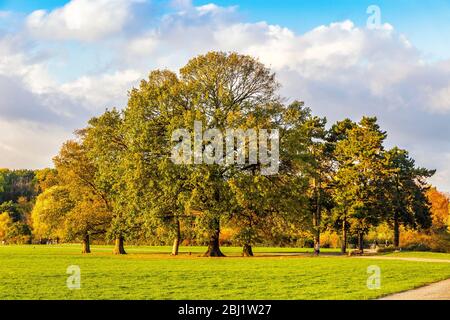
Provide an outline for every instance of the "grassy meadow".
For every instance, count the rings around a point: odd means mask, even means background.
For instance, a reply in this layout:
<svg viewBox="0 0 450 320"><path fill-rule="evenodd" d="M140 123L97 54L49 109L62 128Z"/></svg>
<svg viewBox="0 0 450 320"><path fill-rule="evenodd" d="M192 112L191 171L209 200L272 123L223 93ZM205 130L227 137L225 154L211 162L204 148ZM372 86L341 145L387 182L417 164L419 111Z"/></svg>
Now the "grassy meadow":
<svg viewBox="0 0 450 320"><path fill-rule="evenodd" d="M384 295L414 288L429 283L450 278L450 264L442 263L393 260L362 259L339 256L336 250L324 249L326 254L320 257L312 257L311 249L275 248L255 248L256 257L250 258L239 258L241 248L222 248L228 258L203 258L199 256L206 249L201 247L182 247L180 256L174 258L169 255L170 247L127 247L128 254L124 256L115 256L111 255L112 247L102 246L93 246L93 253L89 255L80 255L80 246L72 245L62 246L0 246L0 290L2 299L61 299L137 299L141 300L160 299L346 299L373 299ZM81 290L69 290L65 284L69 275L65 272L70 265L78 265L81 270ZM368 277L367 268L370 264L381 267L381 288L377 290L368 290L366 282ZM448 259L449 255L431 254L426 257ZM401 253L396 255L414 257L414 253ZM416 255L424 258L423 254Z"/></svg>

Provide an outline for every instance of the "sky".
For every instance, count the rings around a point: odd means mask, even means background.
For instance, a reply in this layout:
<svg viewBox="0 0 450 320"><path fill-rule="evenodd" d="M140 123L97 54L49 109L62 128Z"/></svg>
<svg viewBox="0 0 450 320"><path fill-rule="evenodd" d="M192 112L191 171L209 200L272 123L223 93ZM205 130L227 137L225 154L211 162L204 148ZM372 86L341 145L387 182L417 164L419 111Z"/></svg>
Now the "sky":
<svg viewBox="0 0 450 320"><path fill-rule="evenodd" d="M377 116L383 129L388 132L387 147L396 146L408 149L418 165L438 170L430 182L443 191L450 191L450 40L450 0L381 0L377 1L353 0L284 0L215 0L0 0L0 167L37 169L52 166L52 159L64 141L73 137L73 131L84 126L89 118L100 114L108 107L125 107L129 90L155 68L168 68L176 71L194 56L212 50L235 51L254 56L273 69L282 85L281 93L287 100L302 99L318 116L326 116L330 123L348 117L357 121L364 115Z"/></svg>

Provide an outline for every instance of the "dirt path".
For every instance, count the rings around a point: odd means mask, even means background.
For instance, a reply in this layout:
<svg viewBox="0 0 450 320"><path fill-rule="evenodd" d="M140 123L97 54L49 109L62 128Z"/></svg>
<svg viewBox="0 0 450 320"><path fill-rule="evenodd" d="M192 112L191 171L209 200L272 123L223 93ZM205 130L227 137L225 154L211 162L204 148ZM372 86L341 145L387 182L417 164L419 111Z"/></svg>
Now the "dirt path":
<svg viewBox="0 0 450 320"><path fill-rule="evenodd" d="M444 263L450 263L450 260L438 259L428 258L424 258L404 257L399 257L379 256L356 256L353 258L364 259L370 259L389 260L399 260L406 261L425 262Z"/></svg>
<svg viewBox="0 0 450 320"><path fill-rule="evenodd" d="M378 300L450 300L450 279L446 280L429 285L420 288L399 293L390 295Z"/></svg>

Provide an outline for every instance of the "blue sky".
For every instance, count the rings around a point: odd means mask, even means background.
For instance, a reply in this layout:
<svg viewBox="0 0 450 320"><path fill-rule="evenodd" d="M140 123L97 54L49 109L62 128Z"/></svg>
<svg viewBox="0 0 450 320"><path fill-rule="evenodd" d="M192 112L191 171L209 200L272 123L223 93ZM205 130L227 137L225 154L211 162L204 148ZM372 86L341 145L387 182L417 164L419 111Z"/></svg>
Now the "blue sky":
<svg viewBox="0 0 450 320"><path fill-rule="evenodd" d="M222 6L238 6L240 14L244 20L249 22L266 21L272 24L282 25L298 32L305 32L321 24L350 19L357 25L365 25L368 16L364 15L367 6L376 5L382 9L382 20L391 24L400 32L406 34L411 41L426 54L428 59L446 58L450 57L450 42L448 38L450 31L450 0L433 0L429 1L417 0L320 0L246 0L242 1L236 0L194 0L194 5L204 5L212 2ZM40 9L52 10L69 2L68 0L0 0L0 10L9 10L17 12L28 13ZM160 13L169 10L167 1L153 0L153 8Z"/></svg>
<svg viewBox="0 0 450 320"><path fill-rule="evenodd" d="M419 165L438 170L431 182L443 190L450 191L450 43L450 0L381 0L377 1L351 0L277 0L104 0L0 0L0 121L0 167L21 168L39 168L52 166L52 159L64 141L73 137L73 131L84 126L89 118L103 112L105 108L124 107L127 101L127 92L152 70L166 68L176 71L194 56L211 50L234 51L254 56L273 70L282 86L280 93L289 100L300 99L319 116L326 116L330 123L349 117L357 122L362 116L377 116L383 129L389 133L387 145L408 149ZM374 29L367 28L367 7L376 4L381 10L381 25Z"/></svg>
<svg viewBox="0 0 450 320"><path fill-rule="evenodd" d="M304 32L319 24L327 24L334 21L339 21L350 19L358 25L366 24L367 17L363 14L369 5L376 5L380 7L382 15L382 21L390 23L399 31L405 33L412 42L417 46L433 55L444 57L450 57L450 43L447 38L450 33L450 1L442 0L425 1L421 0L384 0L380 1L366 0L343 0L339 1L327 0L286 0L282 1L270 0L262 1L250 0L242 1L239 5L251 21L265 20L287 26L299 32ZM231 5L236 2L232 0L223 0L216 2L225 5ZM208 1L200 1L205 3Z"/></svg>

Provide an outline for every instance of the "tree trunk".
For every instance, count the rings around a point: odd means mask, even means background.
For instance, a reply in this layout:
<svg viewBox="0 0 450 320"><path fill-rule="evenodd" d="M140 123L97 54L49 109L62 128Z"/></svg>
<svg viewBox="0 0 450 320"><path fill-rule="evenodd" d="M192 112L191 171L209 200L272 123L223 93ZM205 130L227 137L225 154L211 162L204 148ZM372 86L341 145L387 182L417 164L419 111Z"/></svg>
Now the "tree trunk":
<svg viewBox="0 0 450 320"><path fill-rule="evenodd" d="M179 219L176 219L176 235L173 243L172 254L173 256L177 256L179 253L179 248L181 240L181 234L180 223Z"/></svg>
<svg viewBox="0 0 450 320"><path fill-rule="evenodd" d="M206 257L224 257L225 255L221 252L220 247L219 239L220 235L220 222L217 220L215 221L216 227L210 238L210 239L207 252L203 255Z"/></svg>
<svg viewBox="0 0 450 320"><path fill-rule="evenodd" d="M82 254L87 254L91 253L90 246L90 238L88 234L87 234L83 237L82 244Z"/></svg>
<svg viewBox="0 0 450 320"><path fill-rule="evenodd" d="M360 231L358 234L358 245L360 253L364 253L364 233Z"/></svg>
<svg viewBox="0 0 450 320"><path fill-rule="evenodd" d="M394 216L394 246L395 248L399 248L400 244L400 234L399 221L399 217L397 211L395 211Z"/></svg>
<svg viewBox="0 0 450 320"><path fill-rule="evenodd" d="M347 248L347 227L346 220L345 217L343 223L342 227L342 231L341 248L341 252L342 254L346 254Z"/></svg>
<svg viewBox="0 0 450 320"><path fill-rule="evenodd" d="M115 241L115 247L113 251L113 254L118 255L122 255L126 254L124 247L124 238L122 237L117 237Z"/></svg>
<svg viewBox="0 0 450 320"><path fill-rule="evenodd" d="M320 183L320 179L318 183L315 179L314 183L316 190L316 210L314 214L313 215L314 237L314 254L319 256L320 252L320 237L321 215L321 202Z"/></svg>
<svg viewBox="0 0 450 320"><path fill-rule="evenodd" d="M320 253L320 231L318 230L316 230L314 238L314 255L319 255Z"/></svg>
<svg viewBox="0 0 450 320"><path fill-rule="evenodd" d="M252 250L252 246L249 244L244 244L243 249L243 251L242 256L247 257L253 257L254 255Z"/></svg>

